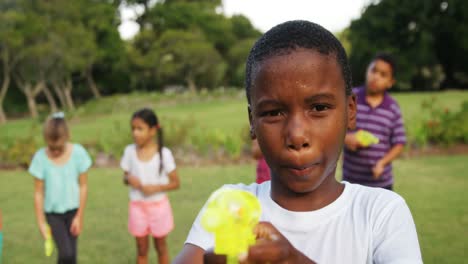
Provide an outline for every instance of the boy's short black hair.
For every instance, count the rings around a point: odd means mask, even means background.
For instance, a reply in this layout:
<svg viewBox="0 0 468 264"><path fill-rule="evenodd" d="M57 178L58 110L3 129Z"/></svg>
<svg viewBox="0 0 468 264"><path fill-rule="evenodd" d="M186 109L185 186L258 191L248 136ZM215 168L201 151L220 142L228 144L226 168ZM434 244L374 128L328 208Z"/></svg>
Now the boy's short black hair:
<svg viewBox="0 0 468 264"><path fill-rule="evenodd" d="M337 61L340 66L345 84L345 91L346 95L351 95L351 74L345 50L337 38L330 32L321 26L312 22L300 20L286 22L278 25L266 32L253 46L249 54L246 65L246 93L248 102L250 103L250 92L252 84L252 74L255 64L271 56L276 55L286 54L293 50L301 48L313 50L325 55L335 55Z"/></svg>
<svg viewBox="0 0 468 264"><path fill-rule="evenodd" d="M391 66L392 70L392 76L395 77L396 75L396 71L397 67L395 58L390 54L389 53L381 52L375 55L371 62L373 62L377 60L381 60L387 63Z"/></svg>

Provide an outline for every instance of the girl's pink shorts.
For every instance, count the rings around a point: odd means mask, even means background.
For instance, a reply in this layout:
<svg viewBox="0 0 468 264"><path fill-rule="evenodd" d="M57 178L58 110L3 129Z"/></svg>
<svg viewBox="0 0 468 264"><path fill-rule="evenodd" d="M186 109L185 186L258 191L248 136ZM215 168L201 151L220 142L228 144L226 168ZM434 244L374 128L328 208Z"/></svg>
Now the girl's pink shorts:
<svg viewBox="0 0 468 264"><path fill-rule="evenodd" d="M142 237L151 234L152 236L157 238L164 237L174 228L174 224L172 210L167 195L163 200L157 201L131 201L129 205L129 216L128 229L131 234L136 237Z"/></svg>

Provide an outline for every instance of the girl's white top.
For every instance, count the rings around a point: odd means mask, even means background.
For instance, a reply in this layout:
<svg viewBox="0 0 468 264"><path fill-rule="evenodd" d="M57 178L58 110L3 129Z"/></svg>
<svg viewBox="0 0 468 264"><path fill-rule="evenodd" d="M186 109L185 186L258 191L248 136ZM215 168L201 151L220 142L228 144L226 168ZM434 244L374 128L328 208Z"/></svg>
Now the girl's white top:
<svg viewBox="0 0 468 264"><path fill-rule="evenodd" d="M163 185L169 183L169 179L168 174L177 168L171 151L165 147L162 148L163 164L163 169L160 173L160 155L158 151L149 161L140 161L137 155L137 148L135 144L131 144L126 147L120 164L121 168L132 176L138 177L142 185ZM165 192L160 192L146 196L140 190L130 187L129 197L131 201L157 201L161 200L166 196Z"/></svg>

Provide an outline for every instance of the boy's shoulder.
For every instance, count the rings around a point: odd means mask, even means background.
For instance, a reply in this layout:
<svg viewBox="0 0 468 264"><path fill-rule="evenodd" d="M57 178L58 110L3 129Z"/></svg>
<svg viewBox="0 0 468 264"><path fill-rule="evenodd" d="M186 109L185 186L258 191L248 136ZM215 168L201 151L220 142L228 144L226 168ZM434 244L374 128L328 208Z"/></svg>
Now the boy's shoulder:
<svg viewBox="0 0 468 264"><path fill-rule="evenodd" d="M364 186L359 184L355 184L344 182L354 198L353 200L359 202L363 202L367 201L374 204L388 204L392 202L404 202L404 200L401 196L396 193L392 191L381 188Z"/></svg>

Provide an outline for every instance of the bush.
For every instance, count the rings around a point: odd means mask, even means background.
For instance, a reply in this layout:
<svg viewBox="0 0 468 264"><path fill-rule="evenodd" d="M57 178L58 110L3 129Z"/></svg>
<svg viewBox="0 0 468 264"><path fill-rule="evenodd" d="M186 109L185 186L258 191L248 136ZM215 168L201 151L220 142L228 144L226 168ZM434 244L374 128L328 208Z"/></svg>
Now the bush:
<svg viewBox="0 0 468 264"><path fill-rule="evenodd" d="M85 144L90 146L95 145L98 152L102 152L112 156L113 158L118 159L122 156L125 148L128 144L132 143L132 139L131 134L129 130L127 122L121 122L115 121L111 129L110 130L102 131L98 135L99 141L94 143L89 142Z"/></svg>
<svg viewBox="0 0 468 264"><path fill-rule="evenodd" d="M429 112L429 118L424 120L423 121L417 133L416 138L419 143L441 145L451 145L457 143L468 143L468 101L463 102L459 111L451 111L447 108L442 108L434 97L430 101L423 101L421 110Z"/></svg>
<svg viewBox="0 0 468 264"><path fill-rule="evenodd" d="M37 139L36 134L40 132L39 126L33 125L30 130L28 136L20 138L16 137L5 137L1 139L2 143L0 149L0 164L3 165L19 166L27 168L29 165L34 154L38 150L39 146Z"/></svg>

